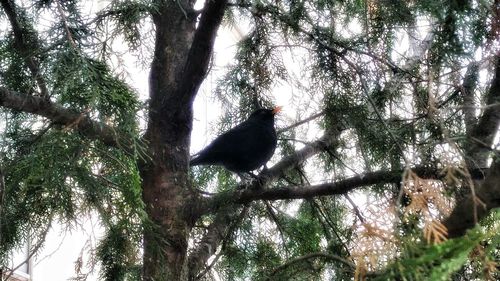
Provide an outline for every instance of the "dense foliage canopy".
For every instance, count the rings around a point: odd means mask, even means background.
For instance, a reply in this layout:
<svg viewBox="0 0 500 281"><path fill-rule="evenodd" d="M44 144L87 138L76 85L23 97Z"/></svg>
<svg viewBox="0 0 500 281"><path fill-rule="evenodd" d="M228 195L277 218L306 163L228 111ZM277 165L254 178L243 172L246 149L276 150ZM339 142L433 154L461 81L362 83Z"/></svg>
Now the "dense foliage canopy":
<svg viewBox="0 0 500 281"><path fill-rule="evenodd" d="M0 78L0 265L6 272L11 251L31 239L31 255L43 248L45 236L53 221L75 226L84 215L97 215L107 233L93 253L105 280L498 280L500 214L493 209L500 206L500 164L497 159L500 115L500 1L464 0L377 1L349 0L230 1L208 0L197 9L193 0L112 0L96 6L93 1L61 0L0 0ZM191 132L199 138L201 130L193 120L202 118L192 107L202 81L216 85L208 96L211 105L222 109L213 121L207 141L245 119L258 106L268 107L286 98L285 112L278 122L279 148L255 181L247 182L219 167L188 168ZM217 65L224 52L213 49L216 33L237 29L243 34L230 65ZM149 93L140 92L132 83L136 64L150 72Z"/></svg>

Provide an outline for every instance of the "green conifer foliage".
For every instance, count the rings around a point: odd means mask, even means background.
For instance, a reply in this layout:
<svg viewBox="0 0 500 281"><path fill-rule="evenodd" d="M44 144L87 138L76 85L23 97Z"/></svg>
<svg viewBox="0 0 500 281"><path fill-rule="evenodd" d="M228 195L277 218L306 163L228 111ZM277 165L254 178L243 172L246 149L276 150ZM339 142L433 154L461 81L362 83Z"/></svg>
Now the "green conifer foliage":
<svg viewBox="0 0 500 281"><path fill-rule="evenodd" d="M0 235L0 277L7 272L12 251L30 241L30 255L41 253L49 228L57 222L71 230L87 216L97 216L106 234L90 253L94 265L100 265L99 279L107 280L498 280L499 251L500 163L498 159L498 130L500 123L500 5L498 0L411 1L395 0L289 0L285 1L207 0L200 9L193 0L113 0L108 1L0 0ZM201 137L195 121L200 119L192 106L202 82L214 84L214 91L205 97L218 108L208 113L214 122L209 124L207 142L246 119L257 108L284 105L283 114L277 115L278 147L269 164L244 180L218 166L188 168L191 137ZM235 54L229 65L218 65L218 56L227 56L226 50L212 52L218 31L242 35L235 44ZM148 92L139 92L143 87L133 84L136 73L131 64L149 72Z"/></svg>

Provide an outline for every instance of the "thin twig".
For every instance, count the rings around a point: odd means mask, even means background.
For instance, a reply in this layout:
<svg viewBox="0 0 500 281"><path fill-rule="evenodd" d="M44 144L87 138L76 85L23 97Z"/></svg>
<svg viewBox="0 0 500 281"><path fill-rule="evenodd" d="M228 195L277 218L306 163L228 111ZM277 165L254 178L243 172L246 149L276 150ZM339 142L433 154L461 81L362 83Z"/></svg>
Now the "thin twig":
<svg viewBox="0 0 500 281"><path fill-rule="evenodd" d="M224 251L227 246L227 242L237 226L238 226L246 215L248 211L249 207L249 204L246 204L241 212L228 229L224 238L223 237L221 248L219 252L208 266L196 276L195 280L199 280L208 273L211 269L216 263Z"/></svg>
<svg viewBox="0 0 500 281"><path fill-rule="evenodd" d="M68 25L66 16L65 15L59 0L54 1L56 2L57 8L62 20L64 26L67 33L68 40L74 49L74 50L78 50L75 42L72 36Z"/></svg>
<svg viewBox="0 0 500 281"><path fill-rule="evenodd" d="M360 80L363 91L368 101L372 108L371 108L375 113L385 129L400 151L402 157L407 167L410 165L410 161L406 157L404 154L404 150L400 143L399 143L397 138L394 134L390 129L389 126L378 109L369 92L368 86L363 76L362 70L356 64L352 62L344 56L341 56L342 60L349 66L354 69Z"/></svg>
<svg viewBox="0 0 500 281"><path fill-rule="evenodd" d="M267 210L275 224L280 234L283 245L283 247L285 250L285 254L288 254L288 249L286 245L285 234L284 236L285 230L281 224L276 214L273 209L273 207L269 201L264 201Z"/></svg>
<svg viewBox="0 0 500 281"><path fill-rule="evenodd" d="M26 259L12 269L8 269L9 272L5 279L5 280L9 280L15 272L18 269L25 264L27 264L31 259L38 251L41 248L45 241L46 236L51 227L52 215L49 218L49 223L46 228L42 233L41 238L35 246L31 251Z"/></svg>
<svg viewBox="0 0 500 281"><path fill-rule="evenodd" d="M312 206L314 209L315 207L318 212L323 218L337 238L348 255L348 256L352 256L349 249L347 245L343 240L341 236L336 229L338 228L336 227L335 227L333 222L329 215L326 214L321 207L316 201L316 199L312 199L311 201ZM322 204L324 204L321 200L317 200Z"/></svg>
<svg viewBox="0 0 500 281"><path fill-rule="evenodd" d="M362 215L359 209L352 199L351 199L347 193L343 195L349 202L353 208L353 209L355 213L358 218L363 224L367 222L366 221L364 217Z"/></svg>
<svg viewBox="0 0 500 281"><path fill-rule="evenodd" d="M278 130L277 133L279 134L294 128L311 121L325 114L325 111L323 110L309 117L299 121L291 125L284 128Z"/></svg>

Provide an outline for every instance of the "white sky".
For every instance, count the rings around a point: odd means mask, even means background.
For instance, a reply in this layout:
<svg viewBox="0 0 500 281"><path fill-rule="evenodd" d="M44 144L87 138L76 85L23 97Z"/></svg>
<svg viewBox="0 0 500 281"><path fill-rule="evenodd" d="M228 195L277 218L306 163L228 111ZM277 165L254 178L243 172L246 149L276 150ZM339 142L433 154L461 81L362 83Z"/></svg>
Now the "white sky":
<svg viewBox="0 0 500 281"><path fill-rule="evenodd" d="M79 228L67 233L61 226L56 224L47 236L47 241L42 252L36 256L32 263L35 267L33 271L33 281L43 281L47 280L62 281L75 277L75 263L87 245L95 248L97 241L101 238L103 233L97 222L88 217ZM218 77L225 73L226 67L233 62L237 41L241 39L241 31L228 27L222 27L219 31L215 44L214 59L214 64L210 73L200 89L194 104L194 118L191 148L191 153L195 153L207 145L216 136L213 127L214 123L221 114L221 106L212 97ZM283 111L278 118L277 127L283 127L291 124L293 120L301 119L316 113L319 109L319 105L295 85L279 82L272 91L275 104L284 106ZM137 90L142 100L146 100L148 96L148 82L149 68L136 65L134 54L124 53L120 60L113 60L112 63L128 71L129 84ZM301 57L295 56L289 52L284 52L283 55L292 76L301 77L300 69ZM298 135L296 139L309 140L314 140L320 135L319 126L310 124L307 130ZM407 50L410 44L408 36L402 35L400 41L401 49ZM91 10L102 8L107 1L98 1L97 4L89 6ZM88 277L89 281L98 280L98 269ZM127 47L116 43L113 47L118 51L126 51ZM83 256L84 265L88 262L89 256L87 251ZM319 173L317 178L312 180L324 180L327 176ZM354 23L350 27L355 33L359 24ZM362 196L355 201L365 201L366 198ZM303 81L305 88L311 88L306 81ZM302 143L297 143L297 148L303 147ZM310 170L314 168L309 161ZM0 131L2 128L2 122L0 122ZM301 108L296 108L298 103ZM273 158L271 162L278 160Z"/></svg>
<svg viewBox="0 0 500 281"><path fill-rule="evenodd" d="M60 224L54 223L52 229L48 232L46 242L41 252L32 259L32 281L63 281L76 277L75 268L75 262L82 256L84 267L81 273L87 273L91 270L85 266L89 264L89 249L94 249L104 233L102 228L98 223L95 218L85 218L80 226L68 231ZM236 42L241 38L237 30L227 27L222 27L219 31L215 46L215 63L211 72L200 89L194 105L195 117L192 141L192 150L199 150L211 140L214 135L210 129L212 123L221 114L220 107L214 105L213 100L210 96L215 87L217 77L223 73L226 66L233 61L236 48ZM146 100L148 96L148 81L149 69L136 64L134 54L124 53L120 60L114 60L114 64L120 65L120 69L127 70L129 83L140 94L141 100ZM98 264L87 278L88 281L98 280L99 267ZM25 260L25 253L20 253L14 256L14 267ZM112 47L120 52L125 51L128 46L116 44ZM4 122L0 122L1 127Z"/></svg>

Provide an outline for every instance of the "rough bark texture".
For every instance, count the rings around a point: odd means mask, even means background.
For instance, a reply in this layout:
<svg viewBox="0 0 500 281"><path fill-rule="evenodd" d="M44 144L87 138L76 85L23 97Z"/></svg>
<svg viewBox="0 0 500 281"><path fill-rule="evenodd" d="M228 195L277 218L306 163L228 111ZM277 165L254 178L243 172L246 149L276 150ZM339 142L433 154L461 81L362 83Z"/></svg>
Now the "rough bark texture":
<svg viewBox="0 0 500 281"><path fill-rule="evenodd" d="M192 102L206 72L217 30L221 22L225 7L226 1L207 1L196 30L196 18L192 12L194 1L165 1L160 3L160 9L152 15L156 29L155 48L150 74L150 97L148 125L145 138L148 143L151 160L141 165L141 173L143 181L143 197L149 217L158 227L152 231L146 229L144 239L143 280L186 280L188 275L187 259L188 235L192 226L189 219L184 216L188 207L196 198L189 187L188 172L189 149L192 124Z"/></svg>
<svg viewBox="0 0 500 281"><path fill-rule="evenodd" d="M463 105L464 120L467 133L471 133L475 126L477 121L475 112L476 104L475 97L475 93L477 82L478 77L479 67L478 63L474 62L468 66L461 89L460 88L463 99L462 103Z"/></svg>
<svg viewBox="0 0 500 281"><path fill-rule="evenodd" d="M474 128L468 132L468 141L465 150L467 164L470 169L477 168L484 168L486 165L493 141L498 129L500 122L500 56L496 56L494 64L495 68L494 72L495 74L485 100L485 108Z"/></svg>
<svg viewBox="0 0 500 281"><path fill-rule="evenodd" d="M475 201L471 194L457 202L455 207L450 215L443 223L448 228L448 236L451 238L457 237L465 234L466 230L475 226L476 222L474 215L474 204L477 211L477 217L479 220L489 214L490 210L500 207L500 162L496 161L492 165L484 182L476 190L477 197Z"/></svg>
<svg viewBox="0 0 500 281"><path fill-rule="evenodd" d="M471 194L459 200L451 214L443 223L448 229L449 237L456 237L464 234L466 230L474 226L476 222L487 215L491 209L500 207L500 165L496 157L490 167L484 182L474 187L477 198L473 198ZM495 75L492 81L486 97L485 108L474 128L469 132L467 145L465 149L466 162L468 166L469 170L486 165L491 152L491 148L495 136L498 132L500 121L500 56L496 56L494 64L495 68Z"/></svg>

